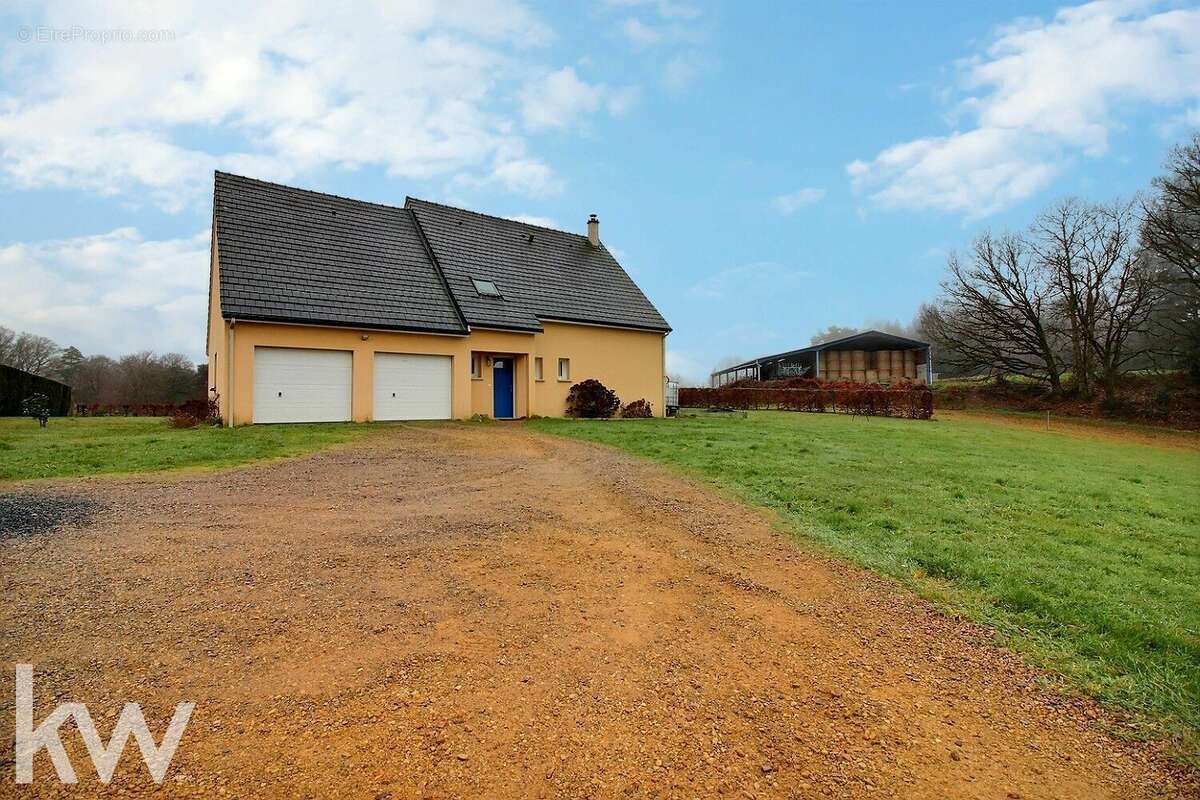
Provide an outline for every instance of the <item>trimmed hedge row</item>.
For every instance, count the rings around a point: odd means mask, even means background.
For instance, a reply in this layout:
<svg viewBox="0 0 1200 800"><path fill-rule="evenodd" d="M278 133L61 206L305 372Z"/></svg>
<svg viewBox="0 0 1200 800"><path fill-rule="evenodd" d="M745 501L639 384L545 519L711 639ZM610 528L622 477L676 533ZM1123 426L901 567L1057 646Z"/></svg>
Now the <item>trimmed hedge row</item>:
<svg viewBox="0 0 1200 800"><path fill-rule="evenodd" d="M875 416L887 416L914 419L930 419L933 414L933 394L929 389L906 384L891 388L875 385L844 383L828 383L815 388L749 388L745 387L683 388L679 390L680 407L703 408L724 408L742 410L770 409L821 413L825 412Z"/></svg>
<svg viewBox="0 0 1200 800"><path fill-rule="evenodd" d="M210 415L209 401L203 400L190 400L182 404L77 404L75 413L79 416L123 416L146 417L170 417L179 414L186 414L202 420Z"/></svg>
<svg viewBox="0 0 1200 800"><path fill-rule="evenodd" d="M0 365L0 416L22 416L21 402L35 393L47 396L50 411L52 416L67 416L71 411L71 386L5 365Z"/></svg>

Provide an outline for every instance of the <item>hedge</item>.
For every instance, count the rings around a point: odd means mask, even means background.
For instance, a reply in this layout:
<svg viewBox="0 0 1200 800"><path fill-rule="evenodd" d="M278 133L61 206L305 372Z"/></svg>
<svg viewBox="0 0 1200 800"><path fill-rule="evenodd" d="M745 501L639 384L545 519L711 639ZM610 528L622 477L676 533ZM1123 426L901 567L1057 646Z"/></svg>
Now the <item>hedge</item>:
<svg viewBox="0 0 1200 800"><path fill-rule="evenodd" d="M679 406L693 408L716 408L746 410L770 409L809 412L827 412L874 416L888 416L915 419L930 419L933 414L933 394L929 389L906 384L891 388L875 385L844 383L830 383L811 388L749 388L745 387L683 388L679 390Z"/></svg>
<svg viewBox="0 0 1200 800"><path fill-rule="evenodd" d="M215 414L210 408L210 402L203 400L190 400L182 404L155 404L151 403L129 404L77 404L76 409L77 416L101 416L170 417L179 414L185 414L201 419L209 418Z"/></svg>
<svg viewBox="0 0 1200 800"><path fill-rule="evenodd" d="M0 365L0 416L21 416L21 401L34 394L44 394L47 398L50 411L53 416L67 416L71 411L71 386L5 365Z"/></svg>

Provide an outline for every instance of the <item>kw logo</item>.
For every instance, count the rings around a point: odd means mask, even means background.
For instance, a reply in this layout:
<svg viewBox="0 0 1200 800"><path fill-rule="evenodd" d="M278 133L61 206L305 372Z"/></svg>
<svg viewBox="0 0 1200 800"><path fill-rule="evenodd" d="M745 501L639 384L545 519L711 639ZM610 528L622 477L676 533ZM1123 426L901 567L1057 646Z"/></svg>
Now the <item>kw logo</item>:
<svg viewBox="0 0 1200 800"><path fill-rule="evenodd" d="M44 747L48 753L61 783L75 784L77 776L59 737L58 728L69 718L73 718L101 781L107 785L111 780L128 739L131 733L136 740L147 768L155 782L161 784L195 705L189 702L182 702L177 705L161 744L157 747L138 703L126 703L106 747L85 705L81 703L62 703L35 729L33 725L33 667L29 664L16 664L16 784L29 784L33 782L33 762L35 754Z"/></svg>

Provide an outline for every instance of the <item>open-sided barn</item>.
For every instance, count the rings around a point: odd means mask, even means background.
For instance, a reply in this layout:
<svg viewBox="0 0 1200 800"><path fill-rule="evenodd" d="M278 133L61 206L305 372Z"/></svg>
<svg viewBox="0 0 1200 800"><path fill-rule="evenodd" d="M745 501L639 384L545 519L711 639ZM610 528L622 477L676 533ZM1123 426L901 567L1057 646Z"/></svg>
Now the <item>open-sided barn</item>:
<svg viewBox="0 0 1200 800"><path fill-rule="evenodd" d="M929 343L872 330L804 348L761 357L714 372L710 377L710 385L716 387L741 379L774 380L796 377L806 377L829 381L844 380L857 382L890 384L906 380L918 383L932 383L932 365Z"/></svg>

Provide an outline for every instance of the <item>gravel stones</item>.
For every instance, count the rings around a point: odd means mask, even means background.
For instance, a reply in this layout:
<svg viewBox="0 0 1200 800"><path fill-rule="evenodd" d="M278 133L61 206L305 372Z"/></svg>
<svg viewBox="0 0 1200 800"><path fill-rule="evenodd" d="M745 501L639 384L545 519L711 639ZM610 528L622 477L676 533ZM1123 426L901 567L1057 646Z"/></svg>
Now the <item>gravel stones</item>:
<svg viewBox="0 0 1200 800"><path fill-rule="evenodd" d="M97 501L84 496L25 491L21 492L0 493L0 540L46 533L68 525L84 525L103 507Z"/></svg>

